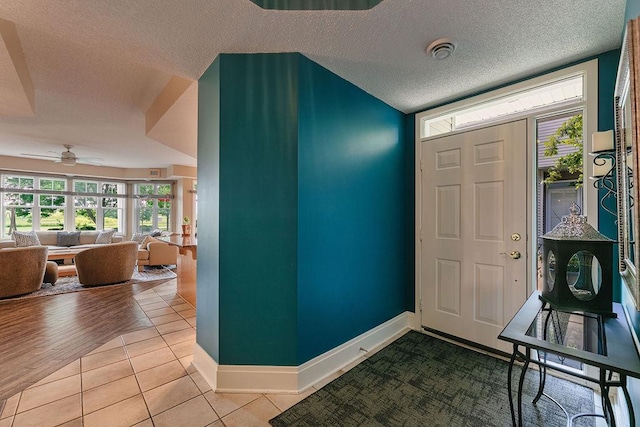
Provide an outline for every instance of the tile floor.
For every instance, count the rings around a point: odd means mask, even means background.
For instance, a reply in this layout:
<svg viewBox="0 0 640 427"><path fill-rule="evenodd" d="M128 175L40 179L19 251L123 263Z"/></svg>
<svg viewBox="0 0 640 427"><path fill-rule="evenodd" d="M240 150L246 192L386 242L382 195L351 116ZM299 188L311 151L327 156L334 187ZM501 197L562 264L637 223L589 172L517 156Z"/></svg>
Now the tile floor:
<svg viewBox="0 0 640 427"><path fill-rule="evenodd" d="M361 361L357 361L300 395L282 394L249 394L215 393L191 364L196 324L195 309L176 294L176 281L173 280L137 295L135 299L153 323L152 327L120 336L8 399L0 415L0 427L98 426L102 427L135 426L143 427L178 426L250 427L255 426L270 426L267 421L319 389ZM597 393L595 399L597 413L602 411ZM601 418L595 422L598 427L607 424ZM387 343L363 356L368 358Z"/></svg>
<svg viewBox="0 0 640 427"><path fill-rule="evenodd" d="M176 294L176 282L174 280L137 295L136 300L155 326L120 336L8 399L0 416L0 427L46 426L110 426L187 426L191 427L204 426L269 426L267 421L334 379L338 374L300 395L214 393L191 364L193 347L195 340L195 309Z"/></svg>

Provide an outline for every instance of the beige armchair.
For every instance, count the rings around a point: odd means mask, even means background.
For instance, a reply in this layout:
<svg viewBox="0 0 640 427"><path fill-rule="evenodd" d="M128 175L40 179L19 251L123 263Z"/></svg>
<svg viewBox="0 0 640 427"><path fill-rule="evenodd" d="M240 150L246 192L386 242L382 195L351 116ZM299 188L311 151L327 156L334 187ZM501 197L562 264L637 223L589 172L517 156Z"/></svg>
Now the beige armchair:
<svg viewBox="0 0 640 427"><path fill-rule="evenodd" d="M145 265L153 266L168 265L177 265L178 247L169 244L161 240L149 236L145 239L138 252L138 270L142 271Z"/></svg>
<svg viewBox="0 0 640 427"><path fill-rule="evenodd" d="M131 279L135 267L138 249L138 243L130 241L128 242L110 244L84 250L75 256L75 263L79 281L84 286L96 286L112 284L123 282Z"/></svg>
<svg viewBox="0 0 640 427"><path fill-rule="evenodd" d="M39 290L43 282L47 260L48 247L44 246L31 246L33 247L0 249L0 265L4 266L0 270L0 298L16 296L33 292Z"/></svg>

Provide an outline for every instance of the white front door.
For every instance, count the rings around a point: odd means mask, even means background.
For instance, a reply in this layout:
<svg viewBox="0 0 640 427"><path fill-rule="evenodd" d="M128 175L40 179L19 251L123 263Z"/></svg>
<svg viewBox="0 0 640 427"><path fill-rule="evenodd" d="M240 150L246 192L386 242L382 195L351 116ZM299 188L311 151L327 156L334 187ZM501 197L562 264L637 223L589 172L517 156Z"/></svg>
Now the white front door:
<svg viewBox="0 0 640 427"><path fill-rule="evenodd" d="M422 315L423 326L495 349L511 353L511 346L497 339L500 332L525 301L528 295L527 215L529 203L527 187L527 131L526 120L522 120L421 142L422 175L420 264Z"/></svg>

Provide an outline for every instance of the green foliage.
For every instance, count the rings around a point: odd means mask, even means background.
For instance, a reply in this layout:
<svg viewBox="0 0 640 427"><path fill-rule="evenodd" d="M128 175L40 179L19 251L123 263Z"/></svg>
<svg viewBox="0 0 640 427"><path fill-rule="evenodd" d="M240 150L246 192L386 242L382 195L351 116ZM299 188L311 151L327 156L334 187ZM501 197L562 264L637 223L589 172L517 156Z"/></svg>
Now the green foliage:
<svg viewBox="0 0 640 427"><path fill-rule="evenodd" d="M544 157L550 157L558 155L558 148L560 144L570 145L577 148L577 150L557 158L554 165L548 169L548 176L544 181L546 185L561 179L563 170L571 174L579 174L576 183L576 187L582 186L583 182L583 118L582 113L572 117L563 123L554 134L550 136L549 140L545 142L545 146Z"/></svg>
<svg viewBox="0 0 640 427"><path fill-rule="evenodd" d="M64 209L42 209L40 216L40 229L64 229Z"/></svg>
<svg viewBox="0 0 640 427"><path fill-rule="evenodd" d="M75 220L76 226L76 230L94 230L96 229L96 225L94 221L92 221L89 217L85 216L76 216Z"/></svg>

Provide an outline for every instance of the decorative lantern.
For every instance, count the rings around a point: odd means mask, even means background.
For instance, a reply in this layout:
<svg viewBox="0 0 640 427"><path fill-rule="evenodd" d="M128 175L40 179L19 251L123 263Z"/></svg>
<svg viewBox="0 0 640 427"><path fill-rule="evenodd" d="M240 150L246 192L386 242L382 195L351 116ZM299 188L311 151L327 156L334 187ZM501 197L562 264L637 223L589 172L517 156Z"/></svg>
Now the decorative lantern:
<svg viewBox="0 0 640 427"><path fill-rule="evenodd" d="M543 236L543 265L542 276L543 284L542 299L548 302L554 309L582 311L611 316L615 316L612 309L613 292L612 287L613 241L600 233L587 223L585 216L580 216L578 207L574 202L570 209L570 215L564 216L559 224L551 231Z"/></svg>

